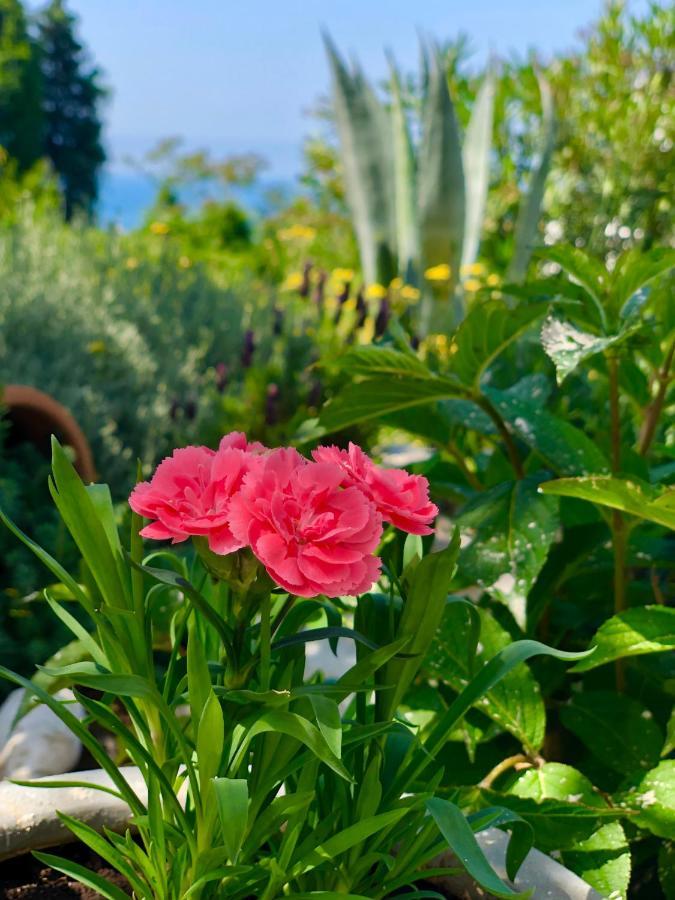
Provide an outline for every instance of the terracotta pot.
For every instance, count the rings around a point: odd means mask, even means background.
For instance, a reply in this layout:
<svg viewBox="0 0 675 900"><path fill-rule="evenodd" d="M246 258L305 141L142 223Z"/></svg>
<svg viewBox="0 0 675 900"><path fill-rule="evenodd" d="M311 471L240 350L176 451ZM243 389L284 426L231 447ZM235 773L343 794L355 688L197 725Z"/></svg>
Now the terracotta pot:
<svg viewBox="0 0 675 900"><path fill-rule="evenodd" d="M71 447L75 455L74 466L81 478L86 482L95 481L97 477L92 455L87 439L74 418L68 410L49 395L31 386L17 385L7 385L0 391L0 402L12 424L13 428L21 437L49 454L50 436L54 433L63 444Z"/></svg>

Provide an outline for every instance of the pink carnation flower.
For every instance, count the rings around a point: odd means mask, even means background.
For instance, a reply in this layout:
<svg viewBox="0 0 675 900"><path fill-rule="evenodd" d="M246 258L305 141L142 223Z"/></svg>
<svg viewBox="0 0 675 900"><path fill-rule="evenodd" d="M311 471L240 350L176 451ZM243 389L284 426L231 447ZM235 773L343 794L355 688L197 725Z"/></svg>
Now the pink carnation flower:
<svg viewBox="0 0 675 900"><path fill-rule="evenodd" d="M231 498L240 488L245 475L261 461L262 444L247 444L245 435L233 433L223 438L217 451L204 447L192 446L178 450L160 463L150 481L139 483L134 489L129 499L130 506L138 514L154 520L141 531L142 536L153 539L171 539L173 543L181 542L193 535L203 535L207 537L210 550L219 554L227 554L240 548L244 545L233 536L228 521Z"/></svg>
<svg viewBox="0 0 675 900"><path fill-rule="evenodd" d="M429 501L427 479L422 476L409 474L406 470L378 467L356 444L350 443L348 450L341 450L335 446L318 448L312 452L316 462L334 464L342 470L345 476L345 484L358 487L373 501L383 520L408 533L419 535L431 534L433 530L429 526L438 513L438 507Z"/></svg>
<svg viewBox="0 0 675 900"><path fill-rule="evenodd" d="M372 554L379 542L382 530L381 517L363 492L355 487L343 487L344 473L334 464L309 462L292 449L279 449L262 458L262 464L247 475L242 488L230 504L230 525L233 535L241 545L248 544L274 580L290 593L304 597L354 595L369 589L378 576L381 561Z"/></svg>

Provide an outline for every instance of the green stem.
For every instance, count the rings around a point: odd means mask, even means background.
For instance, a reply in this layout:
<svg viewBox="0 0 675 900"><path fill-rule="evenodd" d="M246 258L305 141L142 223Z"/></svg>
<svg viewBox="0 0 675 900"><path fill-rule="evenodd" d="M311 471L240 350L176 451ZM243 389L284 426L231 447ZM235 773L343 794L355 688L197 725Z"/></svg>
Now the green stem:
<svg viewBox="0 0 675 900"><path fill-rule="evenodd" d="M504 442L508 456L517 479L519 480L523 479L525 475L521 460L514 442L510 433L503 419L499 413L489 400L483 394L474 401L487 413L487 415L491 418Z"/></svg>
<svg viewBox="0 0 675 900"><path fill-rule="evenodd" d="M659 385L656 395L647 409L639 440L638 451L640 455L645 456L649 450L655 435L658 423L665 401L670 375L670 371L675 355L675 340L673 340L665 359L662 367L656 375Z"/></svg>
<svg viewBox="0 0 675 900"><path fill-rule="evenodd" d="M270 687L271 649L271 599L270 595L266 593L261 599L260 608L260 675L261 691L268 691Z"/></svg>
<svg viewBox="0 0 675 900"><path fill-rule="evenodd" d="M610 530L611 530L614 559L614 575L613 579L614 601L614 614L620 614L626 607L626 561L627 538L626 522L620 511L614 510L611 515ZM611 466L613 475L617 474L621 467L621 428L619 402L619 365L617 356L608 355L610 419L611 435ZM615 665L616 690L621 693L625 688L625 668L623 659L617 659Z"/></svg>

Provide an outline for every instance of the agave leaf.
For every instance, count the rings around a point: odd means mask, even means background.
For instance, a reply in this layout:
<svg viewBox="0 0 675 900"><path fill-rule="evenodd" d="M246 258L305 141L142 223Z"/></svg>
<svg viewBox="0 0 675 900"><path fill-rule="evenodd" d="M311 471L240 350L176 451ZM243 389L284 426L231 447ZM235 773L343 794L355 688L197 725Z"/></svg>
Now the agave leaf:
<svg viewBox="0 0 675 900"><path fill-rule="evenodd" d="M419 248L419 232L416 201L416 159L408 120L402 97L400 77L394 59L390 56L392 102L391 111L391 121L393 133L394 200L396 225L396 241L399 271L409 283L414 283L417 279Z"/></svg>
<svg viewBox="0 0 675 900"><path fill-rule="evenodd" d="M360 69L348 69L329 36L324 33L324 41L332 72L334 113L340 142L347 197L352 213L365 279L370 282L381 281L386 283L395 274L395 249L393 195L393 169L390 134L386 113Z"/></svg>
<svg viewBox="0 0 675 900"><path fill-rule="evenodd" d="M424 267L445 263L451 266L450 291L455 282L461 259L464 230L465 204L465 190L460 131L446 76L445 64L438 48L432 51L429 63L428 91L424 100L422 115L422 132L419 155L418 174L418 197L421 238L421 251Z"/></svg>
<svg viewBox="0 0 675 900"><path fill-rule="evenodd" d="M515 231L514 252L508 272L508 280L518 283L524 279L532 253L535 241L547 177L555 147L557 130L553 94L550 84L539 72L537 76L542 106L542 120L537 163L534 164L527 193L521 200Z"/></svg>
<svg viewBox="0 0 675 900"><path fill-rule="evenodd" d="M478 253L488 191L492 140L495 79L493 71L489 69L479 90L465 136L462 156L465 179L466 204L464 241L462 255L462 266L474 263Z"/></svg>

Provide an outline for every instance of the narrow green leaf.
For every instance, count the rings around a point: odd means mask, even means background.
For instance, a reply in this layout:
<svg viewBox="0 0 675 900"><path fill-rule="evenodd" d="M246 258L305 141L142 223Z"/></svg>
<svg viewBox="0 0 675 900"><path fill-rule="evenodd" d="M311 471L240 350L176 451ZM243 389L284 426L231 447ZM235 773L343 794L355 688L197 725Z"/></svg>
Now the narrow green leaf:
<svg viewBox="0 0 675 900"><path fill-rule="evenodd" d="M417 178L415 153L406 112L403 101L400 79L394 60L390 57L391 108L390 112L393 136L394 203L396 226L396 241L399 271L407 281L415 283L419 273L419 232L417 202Z"/></svg>
<svg viewBox="0 0 675 900"><path fill-rule="evenodd" d="M341 755L342 739L342 727L339 707L335 701L329 697L318 694L310 694L309 699L315 715L318 727L332 753L339 759Z"/></svg>
<svg viewBox="0 0 675 900"><path fill-rule="evenodd" d="M441 834L453 852L463 864L472 878L493 896L502 898L530 896L511 889L493 870L478 843L470 826L460 809L449 801L435 797L427 801L426 807L436 823Z"/></svg>
<svg viewBox="0 0 675 900"><path fill-rule="evenodd" d="M223 838L230 860L236 863L246 832L248 817L248 808L249 798L247 781L244 779L214 778L212 782L214 786Z"/></svg>
<svg viewBox="0 0 675 900"><path fill-rule="evenodd" d="M42 863L61 872L97 892L107 900L130 900L130 895L125 892L96 873L73 861L49 854L34 851L33 855Z"/></svg>

